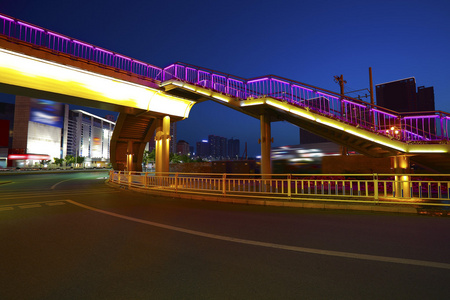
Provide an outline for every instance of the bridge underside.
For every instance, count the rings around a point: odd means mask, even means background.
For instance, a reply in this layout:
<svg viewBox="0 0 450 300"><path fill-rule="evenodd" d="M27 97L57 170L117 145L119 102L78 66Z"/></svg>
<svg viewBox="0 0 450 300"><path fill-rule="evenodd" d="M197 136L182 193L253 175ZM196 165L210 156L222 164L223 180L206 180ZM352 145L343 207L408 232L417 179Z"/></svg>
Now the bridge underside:
<svg viewBox="0 0 450 300"><path fill-rule="evenodd" d="M110 146L110 160L114 169L117 170L130 170L141 171L143 156L146 145L151 139L156 128L157 120L155 117L147 115L138 116L129 114L121 113L118 117L111 141Z"/></svg>

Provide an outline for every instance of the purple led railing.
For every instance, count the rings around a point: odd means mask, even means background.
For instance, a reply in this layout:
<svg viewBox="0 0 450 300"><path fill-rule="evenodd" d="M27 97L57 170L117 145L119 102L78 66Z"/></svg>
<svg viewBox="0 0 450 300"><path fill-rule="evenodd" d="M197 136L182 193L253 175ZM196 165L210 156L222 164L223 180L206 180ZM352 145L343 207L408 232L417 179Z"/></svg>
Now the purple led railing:
<svg viewBox="0 0 450 300"><path fill-rule="evenodd" d="M449 140L449 127L450 114L441 111L421 113L399 113L358 100L316 87L277 76L271 75L248 79L183 63L178 62L164 68L160 68L150 64L86 43L4 15L0 14L0 34L9 39L13 39L51 50L57 53L62 53L122 71L162 82L173 79L183 81L234 97L241 102L250 98L269 97L301 107L306 107L312 111L373 132L406 142L436 142Z"/></svg>
<svg viewBox="0 0 450 300"><path fill-rule="evenodd" d="M132 73L157 80L161 80L162 72L162 68L157 67L150 64L133 59L105 49L77 40L71 38L25 22L0 14L0 34L18 40L38 46L49 49L56 52L87 60L116 69Z"/></svg>

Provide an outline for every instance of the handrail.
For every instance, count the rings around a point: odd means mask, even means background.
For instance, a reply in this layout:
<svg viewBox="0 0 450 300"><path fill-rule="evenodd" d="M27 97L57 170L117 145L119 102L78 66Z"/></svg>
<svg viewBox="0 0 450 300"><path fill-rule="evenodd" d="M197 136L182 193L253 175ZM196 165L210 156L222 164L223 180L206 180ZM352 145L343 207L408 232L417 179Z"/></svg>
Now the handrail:
<svg viewBox="0 0 450 300"><path fill-rule="evenodd" d="M175 63L163 68L158 67L126 56L46 29L0 13L0 34L8 37L8 39L17 40L60 53L87 60L133 74L161 82L171 79L180 80L226 94L240 101L245 101L250 98L269 97L282 101L287 101L294 106L307 107L316 112L365 129L404 142L413 142L426 143L440 141L449 141L450 114L442 111L424 112L400 113L353 98L297 81L274 75L268 75L247 79L237 76L180 62Z"/></svg>
<svg viewBox="0 0 450 300"><path fill-rule="evenodd" d="M173 192L179 194L190 194L213 195L223 197L253 198L289 201L325 201L355 203L393 204L410 205L417 207L450 207L450 174L322 174L266 174L188 173L166 172L165 173L120 171L111 170L109 176L109 182L124 186L161 192Z"/></svg>

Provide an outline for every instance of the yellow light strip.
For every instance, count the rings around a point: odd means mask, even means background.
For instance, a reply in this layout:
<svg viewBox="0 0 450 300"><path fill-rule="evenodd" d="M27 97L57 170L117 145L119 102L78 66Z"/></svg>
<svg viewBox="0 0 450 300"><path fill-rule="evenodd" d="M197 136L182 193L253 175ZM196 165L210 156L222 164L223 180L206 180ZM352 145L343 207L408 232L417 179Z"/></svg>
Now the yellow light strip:
<svg viewBox="0 0 450 300"><path fill-rule="evenodd" d="M289 110L290 112L305 118L312 120L316 120L317 119L313 116L299 109L291 109Z"/></svg>
<svg viewBox="0 0 450 300"><path fill-rule="evenodd" d="M190 86L185 84L184 87L184 88L194 91L196 91L196 89Z"/></svg>
<svg viewBox="0 0 450 300"><path fill-rule="evenodd" d="M199 90L198 88L197 92L204 95L209 96L211 96L211 93L210 92L206 92L202 90Z"/></svg>
<svg viewBox="0 0 450 300"><path fill-rule="evenodd" d="M373 141L379 144L385 145L386 146L403 152L407 152L408 151L404 148L399 147L394 145L391 143L386 143L382 141L378 140L375 140Z"/></svg>
<svg viewBox="0 0 450 300"><path fill-rule="evenodd" d="M266 100L266 103L270 105L286 111L290 111L288 110L290 109L281 103L275 102L271 100Z"/></svg>
<svg viewBox="0 0 450 300"><path fill-rule="evenodd" d="M374 139L369 136L363 134L349 129L345 129L345 131L353 135L355 135L370 141L386 146L403 152L407 152L405 148L402 148L397 146L392 143L387 143L378 139Z"/></svg>
<svg viewBox="0 0 450 300"><path fill-rule="evenodd" d="M216 95L212 95L213 98L226 102L229 102L229 99L227 99L221 96Z"/></svg>
<svg viewBox="0 0 450 300"><path fill-rule="evenodd" d="M261 105L265 103L264 101L254 101L256 102L251 102L245 103L247 102L241 102L241 106L248 106ZM250 101L252 101L251 99Z"/></svg>
<svg viewBox="0 0 450 300"><path fill-rule="evenodd" d="M370 137L365 135L361 133L359 133L349 129L347 129L343 130L351 134L365 139L371 141L376 141Z"/></svg>
<svg viewBox="0 0 450 300"><path fill-rule="evenodd" d="M157 89L153 89L146 86L129 82L73 67L52 62L0 48L0 83L38 90L101 102L153 111L173 116L183 117L187 117L193 102L191 101L160 93Z"/></svg>
<svg viewBox="0 0 450 300"><path fill-rule="evenodd" d="M428 149L424 150L413 150L415 149L407 151L410 153L448 153L448 150L443 150L439 149L433 150Z"/></svg>
<svg viewBox="0 0 450 300"><path fill-rule="evenodd" d="M336 124L331 123L324 121L321 120L317 118L316 121L325 125L341 130L344 130L344 127L336 125Z"/></svg>

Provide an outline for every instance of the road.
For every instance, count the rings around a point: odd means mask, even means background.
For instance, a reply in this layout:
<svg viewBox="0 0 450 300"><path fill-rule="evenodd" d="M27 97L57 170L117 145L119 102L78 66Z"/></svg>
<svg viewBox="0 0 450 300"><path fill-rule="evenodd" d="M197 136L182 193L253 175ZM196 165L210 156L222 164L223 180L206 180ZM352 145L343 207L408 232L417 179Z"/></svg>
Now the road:
<svg viewBox="0 0 450 300"><path fill-rule="evenodd" d="M195 201L152 196L105 185L107 172L0 176L0 250L1 256L0 299L382 299L446 299L450 291L450 218L424 216L255 206Z"/></svg>

